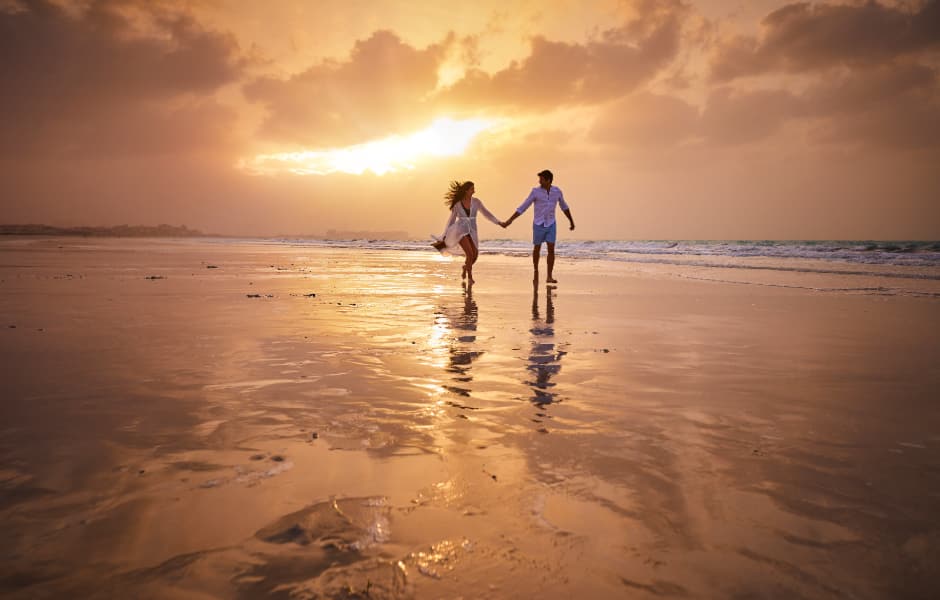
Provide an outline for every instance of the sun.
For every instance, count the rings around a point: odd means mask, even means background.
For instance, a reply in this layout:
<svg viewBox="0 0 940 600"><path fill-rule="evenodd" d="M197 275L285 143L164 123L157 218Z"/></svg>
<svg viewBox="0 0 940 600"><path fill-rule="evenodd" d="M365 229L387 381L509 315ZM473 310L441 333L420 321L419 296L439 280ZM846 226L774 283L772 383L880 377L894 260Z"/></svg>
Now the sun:
<svg viewBox="0 0 940 600"><path fill-rule="evenodd" d="M463 154L468 146L479 134L495 125L496 121L492 119L470 119L458 120L444 117L434 120L427 128L408 135L397 135L348 147L316 151L305 151L257 155L249 160L243 160L239 167L256 174L273 174L286 172L298 175L325 175L338 172L359 175L369 172L379 175L404 170L414 169L416 164L423 159L456 156Z"/></svg>

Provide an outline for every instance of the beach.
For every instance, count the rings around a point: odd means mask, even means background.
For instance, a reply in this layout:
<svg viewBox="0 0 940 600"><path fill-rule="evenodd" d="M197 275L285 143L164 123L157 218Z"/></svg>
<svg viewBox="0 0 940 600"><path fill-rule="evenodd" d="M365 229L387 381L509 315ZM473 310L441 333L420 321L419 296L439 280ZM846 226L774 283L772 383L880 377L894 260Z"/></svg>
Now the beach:
<svg viewBox="0 0 940 600"><path fill-rule="evenodd" d="M88 238L13 238L0 241L0 348L3 389L0 435L0 593L9 598L335 598L930 598L940 586L940 491L940 269L919 265L908 278L889 277L897 268L834 263L814 270L760 267L770 259L721 257L728 265L682 259L669 263L571 259L560 242L555 287L532 283L529 257L484 253L474 270L475 284L469 291L459 283L460 263L428 250L378 249L230 240L112 240Z"/></svg>

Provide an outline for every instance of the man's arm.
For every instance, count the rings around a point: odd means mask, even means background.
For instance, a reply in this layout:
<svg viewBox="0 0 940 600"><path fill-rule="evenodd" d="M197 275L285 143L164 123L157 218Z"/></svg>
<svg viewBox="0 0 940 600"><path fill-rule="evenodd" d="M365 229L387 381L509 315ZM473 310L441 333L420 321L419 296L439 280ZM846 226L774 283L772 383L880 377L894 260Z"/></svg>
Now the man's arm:
<svg viewBox="0 0 940 600"><path fill-rule="evenodd" d="M570 223L570 230L575 230L575 225L568 205L564 198L563 192L558 188L559 196L559 204L561 208L568 219Z"/></svg>
<svg viewBox="0 0 940 600"><path fill-rule="evenodd" d="M500 223L503 228L505 228L509 226L514 220L520 216L520 214L517 210L509 219L504 222Z"/></svg>
<svg viewBox="0 0 940 600"><path fill-rule="evenodd" d="M536 192L532 191L522 204L516 210L512 216L502 224L503 228L507 227L527 209L533 202L535 198L535 193Z"/></svg>

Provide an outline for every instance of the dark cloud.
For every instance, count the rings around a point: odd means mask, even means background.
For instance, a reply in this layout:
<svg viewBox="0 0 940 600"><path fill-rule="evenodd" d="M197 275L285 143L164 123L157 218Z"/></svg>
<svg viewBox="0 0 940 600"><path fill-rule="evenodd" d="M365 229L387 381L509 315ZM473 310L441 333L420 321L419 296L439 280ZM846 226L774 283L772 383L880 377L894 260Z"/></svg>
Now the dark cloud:
<svg viewBox="0 0 940 600"><path fill-rule="evenodd" d="M357 41L348 59L344 61L328 60L288 79L265 77L246 85L245 94L250 101L262 103L270 113L260 132L271 139L299 144L311 149L355 143L380 137L426 121L429 95L437 85L437 71L451 38L422 50L409 46L390 31L377 31L368 39Z"/></svg>
<svg viewBox="0 0 940 600"><path fill-rule="evenodd" d="M724 143L754 142L772 134L787 121L800 120L808 129L808 143L915 149L940 145L937 123L940 118L940 98L934 52L940 49L940 0L929 0L910 4L889 5L876 1L852 4L808 3L788 4L764 18L761 38L737 37L720 45L711 62L711 78L725 83L711 94L703 112L702 129L707 139ZM800 92L778 90L758 92L734 91L729 81L743 76L781 73L801 74Z"/></svg>
<svg viewBox="0 0 940 600"><path fill-rule="evenodd" d="M811 3L806 2L789 4L769 14L762 22L763 30L760 37L737 36L719 44L710 60L710 76L714 81L726 82L739 77L774 72L802 72L842 65L857 66L882 64L900 57L940 47L940 0L927 0L916 4L914 8L904 4L891 6L873 0L855 4Z"/></svg>
<svg viewBox="0 0 940 600"><path fill-rule="evenodd" d="M611 105L598 120L591 137L598 141L628 145L667 146L689 139L698 139L708 145L731 146L764 142L788 123L799 123L808 131L807 144L849 144L873 147L914 149L940 146L940 79L935 69L916 63L902 63L860 70L845 69L810 83L800 92L779 88L747 89L726 85L711 89L697 117L695 108L676 98L638 94Z"/></svg>
<svg viewBox="0 0 940 600"><path fill-rule="evenodd" d="M112 152L145 153L199 149L212 142L204 136L221 134L229 130L233 113L211 99L220 87L238 79L243 66L234 38L207 30L186 14L162 9L149 14L146 31L126 11L130 4L92 1L84 10L66 9L52 2L39 0L22 4L18 11L0 11L0 77L5 89L0 101L0 153L7 155L56 154L78 153L86 156Z"/></svg>
<svg viewBox="0 0 940 600"><path fill-rule="evenodd" d="M923 148L940 146L940 97L936 70L912 63L857 71L850 70L815 82L799 93L778 89L750 91L736 90L726 86L713 90L706 102L699 125L699 131L706 141L724 145L758 142L774 134L787 122L796 121L806 125L809 134L808 143L851 144L888 148Z"/></svg>
<svg viewBox="0 0 940 600"><path fill-rule="evenodd" d="M865 110L875 106L893 102L899 97L912 93L929 94L937 89L938 77L935 69L921 64L908 63L863 70L847 71L829 76L811 84L803 94L805 101L817 114L828 115Z"/></svg>
<svg viewBox="0 0 940 600"><path fill-rule="evenodd" d="M530 55L493 74L474 68L442 95L442 101L460 106L482 107L497 106L527 109L547 109L564 105L597 103L627 94L655 76L673 61L679 51L683 22L687 14L687 7L678 1L645 1L637 4L640 16L620 26L607 30L586 43L578 44L552 40L539 36L533 38Z"/></svg>

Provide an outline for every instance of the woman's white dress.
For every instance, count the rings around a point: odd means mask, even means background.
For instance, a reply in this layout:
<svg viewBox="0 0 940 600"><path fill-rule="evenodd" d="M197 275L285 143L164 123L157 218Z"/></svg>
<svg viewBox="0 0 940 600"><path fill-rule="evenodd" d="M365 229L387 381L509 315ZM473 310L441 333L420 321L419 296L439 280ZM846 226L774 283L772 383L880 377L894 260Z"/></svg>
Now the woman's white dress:
<svg viewBox="0 0 940 600"><path fill-rule="evenodd" d="M455 203L453 207L442 236L434 239L443 240L446 246L440 252L463 256L463 250L459 242L464 236L470 235L476 248L479 248L479 240L477 230L476 217L479 212L491 222L498 225L499 221L494 215L487 210L480 199L472 197L470 211L468 215L461 202Z"/></svg>

